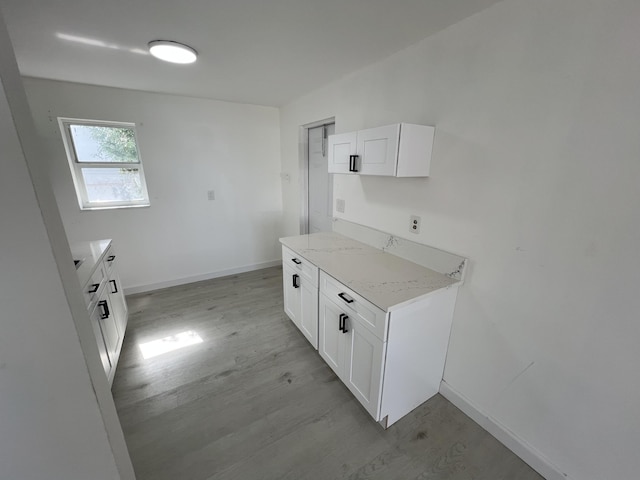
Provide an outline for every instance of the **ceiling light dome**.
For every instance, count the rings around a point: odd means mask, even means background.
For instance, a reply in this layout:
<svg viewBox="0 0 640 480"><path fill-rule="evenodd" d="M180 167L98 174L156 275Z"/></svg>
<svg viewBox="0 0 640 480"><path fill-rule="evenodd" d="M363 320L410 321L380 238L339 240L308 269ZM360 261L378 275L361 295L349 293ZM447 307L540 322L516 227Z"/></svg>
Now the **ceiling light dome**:
<svg viewBox="0 0 640 480"><path fill-rule="evenodd" d="M173 41L161 40L157 40L149 43L148 45L150 54L161 60L173 63L186 64L195 62L197 57L197 52L192 48L186 45Z"/></svg>

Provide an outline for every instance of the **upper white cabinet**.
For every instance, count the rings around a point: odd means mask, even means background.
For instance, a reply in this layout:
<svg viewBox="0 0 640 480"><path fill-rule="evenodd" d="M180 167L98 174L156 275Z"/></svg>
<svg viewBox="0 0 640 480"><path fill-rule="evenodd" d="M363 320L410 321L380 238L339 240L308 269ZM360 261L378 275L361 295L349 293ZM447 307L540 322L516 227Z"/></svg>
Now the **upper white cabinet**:
<svg viewBox="0 0 640 480"><path fill-rule="evenodd" d="M429 177L430 164L435 128L430 126L401 123L391 125L329 136L329 173L352 173L364 175L371 175L405 177Z"/></svg>
<svg viewBox="0 0 640 480"><path fill-rule="evenodd" d="M328 138L328 165L329 173L350 173L353 163L353 158L356 157L357 136L357 132L349 132L347 133L331 135Z"/></svg>

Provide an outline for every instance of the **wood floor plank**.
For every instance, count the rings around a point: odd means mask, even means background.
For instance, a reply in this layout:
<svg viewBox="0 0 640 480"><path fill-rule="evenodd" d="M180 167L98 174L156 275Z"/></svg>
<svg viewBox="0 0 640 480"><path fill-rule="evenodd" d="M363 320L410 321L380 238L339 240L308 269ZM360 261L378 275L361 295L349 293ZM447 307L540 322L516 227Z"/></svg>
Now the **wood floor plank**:
<svg viewBox="0 0 640 480"><path fill-rule="evenodd" d="M252 480L256 479L303 480L349 479L354 480L457 480L500 479L541 480L540 476L439 394L384 431L367 413L283 313L281 267L262 270L127 297L130 320L112 390L138 480ZM144 360L138 345L189 330L197 332L204 342Z"/></svg>

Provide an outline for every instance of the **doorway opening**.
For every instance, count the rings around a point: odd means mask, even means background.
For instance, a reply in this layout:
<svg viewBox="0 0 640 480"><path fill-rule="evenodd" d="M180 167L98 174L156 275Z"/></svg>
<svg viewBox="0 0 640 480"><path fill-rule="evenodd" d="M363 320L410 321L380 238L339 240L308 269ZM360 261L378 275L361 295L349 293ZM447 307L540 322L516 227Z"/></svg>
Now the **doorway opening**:
<svg viewBox="0 0 640 480"><path fill-rule="evenodd" d="M300 137L301 150L300 154L301 204L300 233L305 234L332 230L333 204L333 175L328 173L328 136L335 132L335 119L331 118L301 126Z"/></svg>

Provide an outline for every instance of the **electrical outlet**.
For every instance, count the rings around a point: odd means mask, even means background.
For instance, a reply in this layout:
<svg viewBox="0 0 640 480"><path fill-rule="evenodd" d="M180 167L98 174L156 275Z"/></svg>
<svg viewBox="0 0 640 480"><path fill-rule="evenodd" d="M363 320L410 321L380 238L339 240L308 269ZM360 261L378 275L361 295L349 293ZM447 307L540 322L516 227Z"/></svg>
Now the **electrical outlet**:
<svg viewBox="0 0 640 480"><path fill-rule="evenodd" d="M344 213L345 211L345 200L341 199L336 199L336 211L340 213Z"/></svg>
<svg viewBox="0 0 640 480"><path fill-rule="evenodd" d="M215 200L215 194L214 190L210 190L207 192L208 196L208 200L211 200L209 201Z"/></svg>
<svg viewBox="0 0 640 480"><path fill-rule="evenodd" d="M417 234L420 232L421 218L421 217L413 215L410 218L409 231L412 233Z"/></svg>

